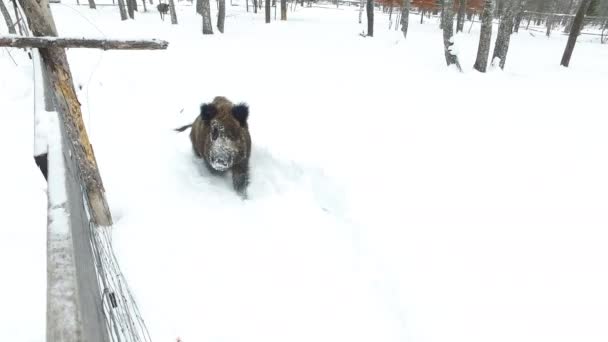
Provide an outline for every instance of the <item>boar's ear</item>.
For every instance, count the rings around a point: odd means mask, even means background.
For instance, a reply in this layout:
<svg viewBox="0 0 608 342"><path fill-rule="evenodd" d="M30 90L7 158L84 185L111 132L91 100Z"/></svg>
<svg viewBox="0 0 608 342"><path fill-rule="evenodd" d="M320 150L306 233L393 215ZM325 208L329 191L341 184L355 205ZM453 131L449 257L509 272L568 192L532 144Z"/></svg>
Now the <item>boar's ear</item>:
<svg viewBox="0 0 608 342"><path fill-rule="evenodd" d="M239 104L233 107L232 110L232 114L240 124L243 127L247 127L247 121L249 113L249 109L247 104L243 103L239 103Z"/></svg>
<svg viewBox="0 0 608 342"><path fill-rule="evenodd" d="M200 112L201 117L204 121L208 121L214 118L217 113L217 108L212 104L210 104L206 103L201 105L201 114Z"/></svg>

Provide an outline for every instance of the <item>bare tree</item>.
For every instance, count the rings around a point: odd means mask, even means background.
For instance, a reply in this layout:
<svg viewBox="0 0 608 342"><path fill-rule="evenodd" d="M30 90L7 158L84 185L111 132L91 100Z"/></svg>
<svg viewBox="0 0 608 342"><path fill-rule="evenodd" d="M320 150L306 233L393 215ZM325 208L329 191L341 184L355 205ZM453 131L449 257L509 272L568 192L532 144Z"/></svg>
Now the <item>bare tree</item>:
<svg viewBox="0 0 608 342"><path fill-rule="evenodd" d="M271 5L270 0L265 0L265 23L270 23L271 19Z"/></svg>
<svg viewBox="0 0 608 342"><path fill-rule="evenodd" d="M358 23L361 24L362 22L362 15L364 7L365 2L364 0L360 0L359 14L358 19Z"/></svg>
<svg viewBox="0 0 608 342"><path fill-rule="evenodd" d="M407 34L409 21L410 3L410 0L403 0L402 2L401 15L401 30L404 36L404 38L407 38Z"/></svg>
<svg viewBox="0 0 608 342"><path fill-rule="evenodd" d="M131 0L126 0L127 9L129 17L132 19L134 19L134 13L135 9L133 5L133 1Z"/></svg>
<svg viewBox="0 0 608 342"><path fill-rule="evenodd" d="M568 67L576 42L576 40L582 29L585 15L589 7L591 0L582 0L579 6L578 10L574 19L572 25L566 47L560 64L563 66Z"/></svg>
<svg viewBox="0 0 608 342"><path fill-rule="evenodd" d="M498 30L497 37L492 58L492 65L496 67L496 62L500 68L504 69L512 32L514 23L515 0L506 0L504 11Z"/></svg>
<svg viewBox="0 0 608 342"><path fill-rule="evenodd" d="M176 14L176 10L174 2L174 0L169 0L169 6L171 18L171 23L175 25L178 24L177 16Z"/></svg>
<svg viewBox="0 0 608 342"><path fill-rule="evenodd" d="M217 28L220 33L224 33L225 10L225 0L219 0L218 11Z"/></svg>
<svg viewBox="0 0 608 342"><path fill-rule="evenodd" d="M517 14L515 15L514 30L517 33L521 24L521 23L525 9L526 4L526 0L519 0L519 5L517 9ZM529 25L529 20L528 23Z"/></svg>
<svg viewBox="0 0 608 342"><path fill-rule="evenodd" d="M454 25L453 0L445 0L442 15L443 19L442 24L443 34L444 50L447 66L454 65L457 67L459 71L462 71L458 58L454 51L453 52L454 42L453 29Z"/></svg>
<svg viewBox="0 0 608 342"><path fill-rule="evenodd" d="M464 27L465 18L466 10L467 0L459 0L459 8L457 18L457 23L456 28L457 26L457 32L462 32Z"/></svg>
<svg viewBox="0 0 608 342"><path fill-rule="evenodd" d="M556 9L557 1L555 0L551 0L549 1L548 16L546 22L546 37L550 37L552 27L554 19L554 13Z"/></svg>
<svg viewBox="0 0 608 342"><path fill-rule="evenodd" d="M121 20L123 21L128 19L127 12L125 6L124 0L118 0L119 12L120 12Z"/></svg>
<svg viewBox="0 0 608 342"><path fill-rule="evenodd" d="M486 72L491 40L492 33L493 5L494 7L493 0L485 0L483 11L481 17L481 26L479 43L478 48L476 61L473 68L481 72Z"/></svg>
<svg viewBox="0 0 608 342"><path fill-rule="evenodd" d="M367 0L366 12L367 16L367 23L368 29L367 36L373 37L374 17L374 0Z"/></svg>
<svg viewBox="0 0 608 342"><path fill-rule="evenodd" d="M16 31L11 17L9 13L7 8L3 2L3 0L0 0L0 13L1 11L4 18L10 34L16 34Z"/></svg>
<svg viewBox="0 0 608 342"><path fill-rule="evenodd" d="M281 9L281 20L287 20L287 0L282 0L280 1Z"/></svg>
<svg viewBox="0 0 608 342"><path fill-rule="evenodd" d="M202 2L202 20L203 26L202 28L203 34L213 34L213 31L211 19L210 0L201 0Z"/></svg>

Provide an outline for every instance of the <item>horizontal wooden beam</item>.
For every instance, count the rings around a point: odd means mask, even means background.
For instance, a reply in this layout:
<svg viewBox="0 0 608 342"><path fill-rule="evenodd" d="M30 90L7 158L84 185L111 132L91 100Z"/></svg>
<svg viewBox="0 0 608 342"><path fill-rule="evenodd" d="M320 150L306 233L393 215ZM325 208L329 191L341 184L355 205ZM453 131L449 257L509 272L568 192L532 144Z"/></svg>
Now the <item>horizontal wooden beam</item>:
<svg viewBox="0 0 608 342"><path fill-rule="evenodd" d="M63 48L91 48L107 50L162 50L168 48L168 42L161 40L121 40L99 39L73 38L43 37L0 36L0 47L29 48L48 48L52 47Z"/></svg>

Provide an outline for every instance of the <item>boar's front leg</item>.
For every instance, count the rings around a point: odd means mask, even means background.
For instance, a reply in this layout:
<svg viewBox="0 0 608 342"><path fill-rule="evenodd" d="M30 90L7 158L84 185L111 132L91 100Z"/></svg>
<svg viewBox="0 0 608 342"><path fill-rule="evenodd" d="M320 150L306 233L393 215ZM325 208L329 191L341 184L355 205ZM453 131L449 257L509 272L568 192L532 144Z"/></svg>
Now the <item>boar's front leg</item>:
<svg viewBox="0 0 608 342"><path fill-rule="evenodd" d="M247 193L246 191L249 184L249 168L248 161L246 160L236 165L232 168L232 172L233 186L235 191L245 199L247 199Z"/></svg>

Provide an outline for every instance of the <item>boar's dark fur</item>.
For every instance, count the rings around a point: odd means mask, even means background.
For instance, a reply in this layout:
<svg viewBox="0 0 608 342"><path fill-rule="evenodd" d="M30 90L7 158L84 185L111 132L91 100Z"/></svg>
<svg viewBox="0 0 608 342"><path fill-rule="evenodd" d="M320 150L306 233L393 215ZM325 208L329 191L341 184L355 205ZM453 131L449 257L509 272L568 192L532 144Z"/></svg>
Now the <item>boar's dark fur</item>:
<svg viewBox="0 0 608 342"><path fill-rule="evenodd" d="M247 122L249 114L248 105L243 103L234 104L223 96L218 96L210 103L202 103L200 114L193 123L176 129L180 133L191 127L190 137L194 153L198 158L202 158L206 166L212 174L221 175L231 170L234 190L245 199L247 196L247 188L249 184L249 160L251 152L251 139Z"/></svg>

